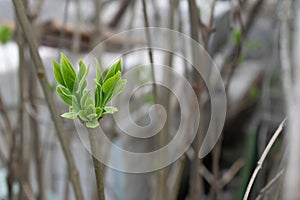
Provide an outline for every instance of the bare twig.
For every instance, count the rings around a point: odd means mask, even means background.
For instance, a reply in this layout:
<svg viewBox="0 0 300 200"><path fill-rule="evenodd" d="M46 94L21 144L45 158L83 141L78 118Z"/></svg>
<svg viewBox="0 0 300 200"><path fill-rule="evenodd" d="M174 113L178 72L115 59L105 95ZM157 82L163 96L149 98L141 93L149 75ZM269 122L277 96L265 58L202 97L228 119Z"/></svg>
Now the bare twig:
<svg viewBox="0 0 300 200"><path fill-rule="evenodd" d="M278 172L280 173L277 173L275 177L272 178L266 186L262 188L255 200L259 200L263 199L263 198L265 194L278 179L281 178L282 174L283 176L284 169L283 169Z"/></svg>
<svg viewBox="0 0 300 200"><path fill-rule="evenodd" d="M76 167L72 153L70 147L69 142L64 134L59 117L58 113L57 113L55 104L49 84L47 77L45 73L45 69L43 63L39 54L37 44L34 38L34 34L30 24L26 15L24 6L22 2L18 0L12 0L16 11L16 15L22 28L24 34L30 48L32 60L33 60L37 73L37 75L41 84L45 97L46 98L53 122L64 154L67 161L68 166L70 173L70 180L73 184L75 195L77 200L81 200L84 199L81 186L80 187L79 173Z"/></svg>
<svg viewBox="0 0 300 200"><path fill-rule="evenodd" d="M245 164L244 160L240 158L236 161L234 163L227 172L223 175L221 180L220 181L220 187L223 188L232 180L239 171L244 165Z"/></svg>
<svg viewBox="0 0 300 200"><path fill-rule="evenodd" d="M204 178L209 184L213 186L214 184L214 177L212 173L211 175L211 172L205 167L206 166L202 164L199 169L199 172L202 177L204 177Z"/></svg>
<svg viewBox="0 0 300 200"><path fill-rule="evenodd" d="M244 195L243 200L247 200L249 196L251 189L254 183L256 177L258 173L262 167L263 164L265 159L275 142L282 131L284 127L286 124L286 117L281 123L273 135L265 149L262 155L257 163L257 165L252 175L247 187L246 191Z"/></svg>
<svg viewBox="0 0 300 200"><path fill-rule="evenodd" d="M13 129L11 121L9 117L8 110L4 102L1 93L0 95L0 113L2 113L3 118L6 125L6 127L5 136L8 143L9 145L11 142L11 135L10 135Z"/></svg>

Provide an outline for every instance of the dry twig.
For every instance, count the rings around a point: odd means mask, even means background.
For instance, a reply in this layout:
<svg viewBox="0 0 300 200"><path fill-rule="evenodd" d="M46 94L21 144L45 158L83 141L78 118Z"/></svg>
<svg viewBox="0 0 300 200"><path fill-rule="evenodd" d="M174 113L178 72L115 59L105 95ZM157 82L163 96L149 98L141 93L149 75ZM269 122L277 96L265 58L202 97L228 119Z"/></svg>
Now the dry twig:
<svg viewBox="0 0 300 200"><path fill-rule="evenodd" d="M277 139L280 134L285 126L286 122L286 119L284 119L279 126L275 132L272 137L261 156L253 173L247 187L246 191L244 195L243 200L247 200L249 196L251 189L254 183L255 179L257 175L260 170L261 169L266 157Z"/></svg>

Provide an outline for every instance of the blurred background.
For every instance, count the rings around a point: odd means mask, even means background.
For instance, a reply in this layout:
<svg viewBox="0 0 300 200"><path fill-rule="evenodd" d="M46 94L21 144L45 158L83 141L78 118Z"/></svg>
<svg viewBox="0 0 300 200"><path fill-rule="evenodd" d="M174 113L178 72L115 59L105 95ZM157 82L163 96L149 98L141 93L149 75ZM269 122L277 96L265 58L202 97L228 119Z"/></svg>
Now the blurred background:
<svg viewBox="0 0 300 200"><path fill-rule="evenodd" d="M59 116L68 109L58 97L55 91L56 83L53 73L53 60L59 60L61 51L68 56L76 71L80 59L91 65L90 83L95 76L94 58L98 59L102 69L108 67L115 58L122 57L124 78L128 80L127 90L111 104L116 105L120 112L127 107L130 116L121 116L122 124L131 127L132 123L148 129L138 130L133 134L142 138L126 134L112 116L108 116L99 122L106 137L116 146L129 152L142 153L158 150L174 139L180 123L184 116L190 122L199 124L195 137L182 143L192 144L169 165L157 170L153 162L153 170L145 173L126 173L106 166L104 182L106 200L189 200L210 199L214 200L267 199L300 199L300 175L298 170L300 157L299 132L300 94L298 54L300 47L298 14L300 10L298 1L284 0L279 1L273 0L0 0L0 199L59 200L76 199L74 188L74 168L77 168L84 199L97 200L96 183L92 160L84 141L85 132L72 121L59 117L62 133L53 120L53 112ZM210 122L213 103L226 106L225 122L219 137L216 129L216 143L208 154L199 159L198 154ZM213 102L209 98L207 82L196 69L204 66L206 70L215 67L223 79L215 80L208 70L208 80L221 83L226 93L226 103L222 100ZM191 49L190 40L173 39L172 34L155 34L144 27L155 27L173 30L199 43L200 53ZM106 157L121 166L131 164L120 153L102 144L100 139L100 146ZM168 117L157 135L151 135L156 126L164 120L158 117L151 118L151 107L160 103ZM191 95L180 79L172 79L159 65L169 66L188 82L198 102L194 105ZM175 48L172 52L148 48L124 54L129 50L151 44ZM159 81L165 80L172 85L172 89L160 85L146 84L154 80ZM185 97L189 110L183 110L178 97ZM182 57L191 58L199 67L182 61ZM199 122L194 114L199 107L201 115ZM187 135L191 134L191 128L186 127L182 130ZM214 91L217 97L222 93L217 86ZM125 95L130 95L129 102L124 103ZM138 27L138 31L121 33ZM213 127L221 126L214 122Z"/></svg>

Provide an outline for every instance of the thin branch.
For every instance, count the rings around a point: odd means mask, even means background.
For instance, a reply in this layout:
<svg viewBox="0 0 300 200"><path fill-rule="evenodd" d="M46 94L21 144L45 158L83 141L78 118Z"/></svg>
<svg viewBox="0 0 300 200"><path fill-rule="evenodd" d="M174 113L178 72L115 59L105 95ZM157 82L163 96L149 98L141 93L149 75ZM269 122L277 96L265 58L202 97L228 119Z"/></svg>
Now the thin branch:
<svg viewBox="0 0 300 200"><path fill-rule="evenodd" d="M13 130L12 123L9 117L8 110L4 102L1 93L0 96L0 114L1 112L4 120L5 125L6 123L6 131L5 133L6 139L8 143L9 145L11 141L11 135L10 135Z"/></svg>
<svg viewBox="0 0 300 200"><path fill-rule="evenodd" d="M237 160L223 176L221 180L220 181L220 186L223 188L232 180L239 171L244 165L245 164L244 160L240 158L240 159Z"/></svg>
<svg viewBox="0 0 300 200"><path fill-rule="evenodd" d="M40 130L38 125L38 121L34 117L30 117L30 121L29 121L32 134L33 134L33 142L34 156L36 168L36 172L38 185L38 199L40 200L44 200L45 198L44 178L43 174L44 170L43 161L43 157L41 153L41 149ZM37 80L33 72L33 67L30 68L32 69L28 69L29 89L30 87L29 93L29 97L30 103L36 114L37 112L38 114L38 110L36 98L38 90L37 85Z"/></svg>
<svg viewBox="0 0 300 200"><path fill-rule="evenodd" d="M200 164L199 173L203 178L204 176L204 178L209 184L213 186L214 184L213 185L214 181L214 177L212 173L211 175L211 172L202 164L201 166Z"/></svg>
<svg viewBox="0 0 300 200"><path fill-rule="evenodd" d="M64 133L62 128L61 123L55 104L49 84L46 74L44 66L38 51L38 47L34 37L33 31L27 17L25 13L25 9L22 1L17 0L13 0L14 8L15 6L16 15L22 28L24 34L30 48L31 53L31 57L34 63L41 86L48 104L51 115L63 152L67 161L68 166L70 173L70 180L73 184L75 195L77 200L81 200L84 199L81 186L80 187L79 173L76 167L75 163L70 147L69 142Z"/></svg>
<svg viewBox="0 0 300 200"><path fill-rule="evenodd" d="M278 179L281 178L282 174L283 176L284 169L281 169L277 175L271 179L267 185L261 189L261 190L255 200L259 200L263 199L263 198L265 194Z"/></svg>
<svg viewBox="0 0 300 200"><path fill-rule="evenodd" d="M281 123L273 135L271 139L265 149L262 155L257 163L257 165L252 175L247 187L246 191L244 195L243 200L247 200L249 196L251 189L254 183L255 179L257 175L260 170L261 169L266 157L274 144L278 137L282 131L286 124L286 117Z"/></svg>

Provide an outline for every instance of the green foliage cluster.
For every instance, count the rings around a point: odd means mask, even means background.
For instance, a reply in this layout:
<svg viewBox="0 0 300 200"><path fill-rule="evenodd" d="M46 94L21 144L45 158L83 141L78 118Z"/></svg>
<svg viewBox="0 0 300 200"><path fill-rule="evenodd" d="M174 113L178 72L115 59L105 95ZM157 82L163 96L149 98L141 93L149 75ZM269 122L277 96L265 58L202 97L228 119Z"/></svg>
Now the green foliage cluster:
<svg viewBox="0 0 300 200"><path fill-rule="evenodd" d="M233 41L235 45L239 45L241 43L242 39L242 32L240 30L236 29L234 29L232 33L232 35Z"/></svg>
<svg viewBox="0 0 300 200"><path fill-rule="evenodd" d="M54 65L54 74L58 83L56 90L61 99L69 106L69 112L63 114L62 117L73 119L77 117L89 128L96 128L99 124L99 120L107 114L112 114L117 111L117 108L110 106L106 106L112 99L123 91L127 81L121 78L121 61L120 59L102 73L98 62L97 61L96 77L95 81L96 85L94 88L94 99L90 96L93 89L86 89L87 84L86 80L89 70L89 66L86 66L81 60L79 63L79 70L77 75L72 65L68 59L64 54L61 54L61 58L60 63L53 61Z"/></svg>
<svg viewBox="0 0 300 200"><path fill-rule="evenodd" d="M0 28L0 43L4 44L6 43L11 39L12 35L12 30L7 26L3 26L1 27Z"/></svg>

